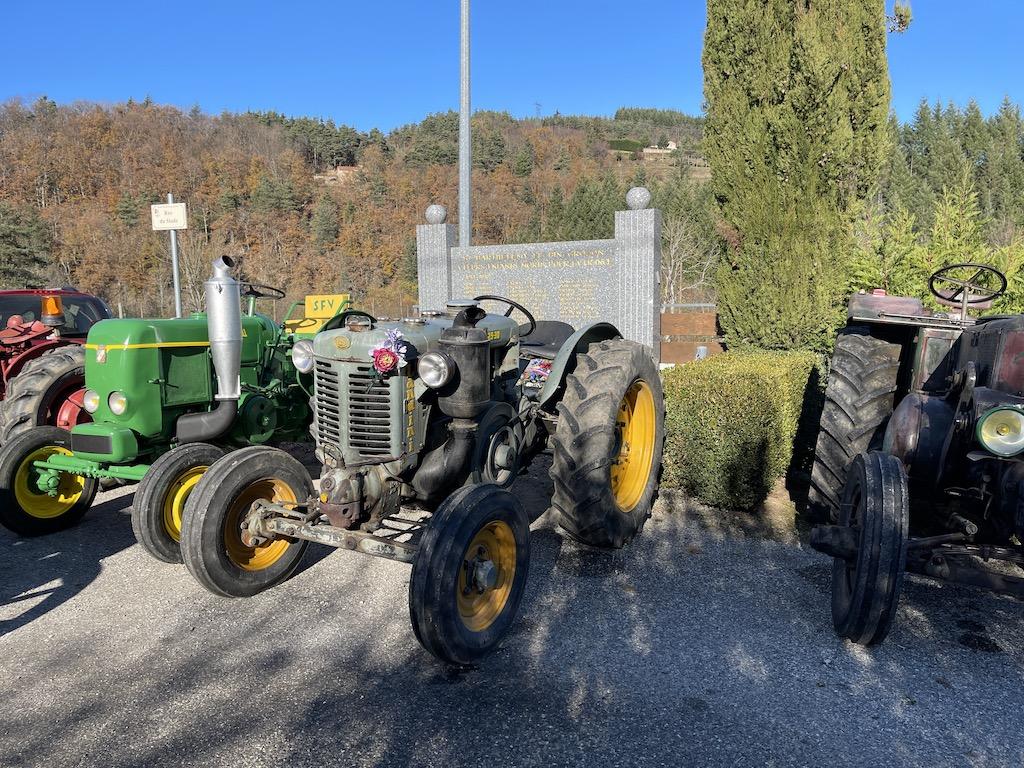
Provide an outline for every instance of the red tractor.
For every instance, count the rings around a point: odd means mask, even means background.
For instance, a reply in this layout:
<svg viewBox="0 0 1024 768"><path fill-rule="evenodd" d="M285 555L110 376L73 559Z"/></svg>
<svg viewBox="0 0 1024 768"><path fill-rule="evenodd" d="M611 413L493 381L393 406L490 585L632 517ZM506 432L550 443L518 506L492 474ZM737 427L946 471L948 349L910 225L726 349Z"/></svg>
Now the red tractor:
<svg viewBox="0 0 1024 768"><path fill-rule="evenodd" d="M35 426L51 424L68 430L76 424L91 420L81 405L84 391L84 345L88 331L98 321L111 317L111 311L101 299L69 289L0 290L0 445L12 436Z"/></svg>

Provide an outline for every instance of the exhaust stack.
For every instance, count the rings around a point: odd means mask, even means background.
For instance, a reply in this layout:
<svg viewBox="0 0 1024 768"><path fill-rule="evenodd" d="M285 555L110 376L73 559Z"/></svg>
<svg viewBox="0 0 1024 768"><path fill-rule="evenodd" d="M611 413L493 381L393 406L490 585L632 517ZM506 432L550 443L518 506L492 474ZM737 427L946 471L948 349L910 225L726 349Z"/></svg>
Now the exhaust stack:
<svg viewBox="0 0 1024 768"><path fill-rule="evenodd" d="M225 255L213 262L213 276L205 282L206 303L210 349L217 380L216 401L240 399L241 319L239 282L229 273L235 262L229 257Z"/></svg>
<svg viewBox="0 0 1024 768"><path fill-rule="evenodd" d="M230 428L236 417L240 395L241 329L240 288L238 281L229 273L235 262L229 257L225 255L213 262L213 275L205 284L208 333L212 360L217 381L216 407L209 412L186 414L179 418L176 425L176 437L180 443L199 442L217 438Z"/></svg>

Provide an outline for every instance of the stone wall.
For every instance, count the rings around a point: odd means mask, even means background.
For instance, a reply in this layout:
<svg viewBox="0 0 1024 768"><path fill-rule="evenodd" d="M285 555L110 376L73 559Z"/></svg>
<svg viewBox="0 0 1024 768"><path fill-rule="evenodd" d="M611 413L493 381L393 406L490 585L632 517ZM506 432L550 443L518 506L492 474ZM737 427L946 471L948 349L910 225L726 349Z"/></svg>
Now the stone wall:
<svg viewBox="0 0 1024 768"><path fill-rule="evenodd" d="M629 190L626 199L628 210L615 212L614 238L602 240L457 247L455 228L448 222L445 207L433 204L426 211L427 224L417 225L417 260L419 279L419 304L422 309L442 309L448 300L472 298L482 294L502 295L521 303L542 320L559 320L578 327L601 320L615 325L626 338L646 345L655 361L660 359L662 338L659 281L661 262L661 211L649 208L651 192L640 187Z"/></svg>

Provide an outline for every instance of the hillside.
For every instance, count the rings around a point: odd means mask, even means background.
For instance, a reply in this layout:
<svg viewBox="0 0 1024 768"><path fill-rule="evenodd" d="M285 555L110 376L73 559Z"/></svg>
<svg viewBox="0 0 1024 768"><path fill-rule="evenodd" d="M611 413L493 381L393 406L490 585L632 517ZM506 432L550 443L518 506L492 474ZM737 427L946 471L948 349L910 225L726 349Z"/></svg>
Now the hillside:
<svg viewBox="0 0 1024 768"><path fill-rule="evenodd" d="M91 104L59 106L43 98L30 106L13 101L0 108L0 212L10 246L0 251L0 282L6 286L70 282L104 297L127 314L167 314L172 305L166 235L150 232L148 206L171 192L190 207L190 229L180 237L186 306L196 309L209 262L223 252L239 257L249 278L284 287L292 298L309 291L351 290L362 303L385 306L410 302L415 293L414 229L429 202L444 203L456 218L457 114L440 113L385 135L377 130L366 133L312 118L291 119L275 113L206 115L143 102L104 107ZM521 121L497 112L474 115L474 238L479 244L610 235L612 211L620 207L630 181L657 182L699 164L700 119L665 110L621 109L612 118L560 116ZM608 147L615 139L645 145L673 141L681 148L674 156L644 161L641 153L618 153Z"/></svg>
<svg viewBox="0 0 1024 768"><path fill-rule="evenodd" d="M44 98L29 106L14 101L0 106L0 287L72 283L99 294L128 314L167 315L172 307L167 237L150 231L148 206L171 192L189 204L191 228L180 236L186 307L197 308L210 261L224 252L240 259L250 279L283 287L293 299L307 292L351 291L361 305L392 315L408 308L415 298L415 227L432 201L447 205L452 223L457 221L457 114L441 112L383 135L311 118L288 118L276 113L211 115L148 103L57 105ZM703 119L668 110L623 108L610 117L552 115L541 119L515 119L504 113L480 112L474 116L474 237L477 244L611 236L612 212L622 207L626 190L632 183L647 183L664 215L662 291L665 302L704 301L712 296L715 270L731 234L720 227L699 150ZM857 234L856 287L893 283L886 273L909 252L924 265L959 254L1006 261L1006 250L1024 237L1024 118L1009 100L986 118L973 103L964 108L924 104L909 124L892 123L892 156L877 204L865 212ZM679 148L674 153L646 156L638 148L672 142ZM945 193L959 191L962 206Z"/></svg>

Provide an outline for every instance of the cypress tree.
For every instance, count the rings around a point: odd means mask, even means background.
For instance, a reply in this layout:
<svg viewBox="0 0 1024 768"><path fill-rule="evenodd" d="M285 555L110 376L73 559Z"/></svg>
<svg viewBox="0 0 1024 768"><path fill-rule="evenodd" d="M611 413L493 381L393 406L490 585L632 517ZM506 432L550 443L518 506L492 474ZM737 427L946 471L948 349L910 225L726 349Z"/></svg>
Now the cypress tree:
<svg viewBox="0 0 1024 768"><path fill-rule="evenodd" d="M888 121L890 89L885 51L887 23L883 0L709 0L704 52L706 117L704 150L712 170L712 186L731 248L717 276L720 320L731 346L827 348L841 316L854 220L864 201L876 192L883 168L890 161L892 136Z"/></svg>

